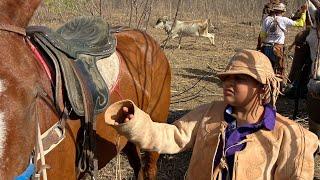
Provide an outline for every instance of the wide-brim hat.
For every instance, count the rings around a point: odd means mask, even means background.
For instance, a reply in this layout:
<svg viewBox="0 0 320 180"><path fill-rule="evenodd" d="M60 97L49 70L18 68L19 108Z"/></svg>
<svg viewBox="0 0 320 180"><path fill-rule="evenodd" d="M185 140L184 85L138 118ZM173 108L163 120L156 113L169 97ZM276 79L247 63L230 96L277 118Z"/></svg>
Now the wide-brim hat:
<svg viewBox="0 0 320 180"><path fill-rule="evenodd" d="M244 49L237 52L231 59L224 72L221 72L217 74L220 79L222 80L228 75L243 74L251 76L253 78L259 82L263 84L267 84L267 79L271 77L277 78L272 67L272 65L270 61L267 56L262 53L258 51L252 50L248 50Z"/></svg>
<svg viewBox="0 0 320 180"><path fill-rule="evenodd" d="M277 96L280 91L280 85L281 79L276 76L273 69L272 65L268 57L259 51L251 50L244 49L239 51L232 57L227 66L224 72L217 73L217 76L223 81L227 76L241 74L247 75L253 78L262 84L267 85L268 92L270 92L275 98L271 102L275 102Z"/></svg>
<svg viewBox="0 0 320 180"><path fill-rule="evenodd" d="M283 3L276 3L272 5L271 10L274 11L280 11L285 12L286 10L286 5Z"/></svg>

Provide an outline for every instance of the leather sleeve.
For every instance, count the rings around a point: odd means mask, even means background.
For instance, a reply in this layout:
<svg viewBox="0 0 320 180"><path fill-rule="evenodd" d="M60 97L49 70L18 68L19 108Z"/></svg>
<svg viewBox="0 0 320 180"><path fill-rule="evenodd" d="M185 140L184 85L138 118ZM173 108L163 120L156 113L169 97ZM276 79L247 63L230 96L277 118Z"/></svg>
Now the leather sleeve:
<svg viewBox="0 0 320 180"><path fill-rule="evenodd" d="M303 27L305 23L306 17L306 13L304 13L306 12L302 13L301 17L298 19L294 21L294 25L292 26L299 27Z"/></svg>
<svg viewBox="0 0 320 180"><path fill-rule="evenodd" d="M141 148L145 150L151 151L155 151L161 153L173 154L192 148L194 144L199 124L204 114L211 106L207 105L202 105L184 116L180 119L171 124L153 122L149 116L142 111L136 116L128 122L123 124L115 125L110 124L122 135L123 135L130 141L137 145Z"/></svg>
<svg viewBox="0 0 320 180"><path fill-rule="evenodd" d="M280 149L279 155L277 160L277 164L275 172L275 179L292 179L290 180L298 179L302 179L306 180L308 179L312 180L314 175L314 154L317 149L319 141L316 135L305 129L301 125L295 124L291 124L283 128L282 137L282 143Z"/></svg>

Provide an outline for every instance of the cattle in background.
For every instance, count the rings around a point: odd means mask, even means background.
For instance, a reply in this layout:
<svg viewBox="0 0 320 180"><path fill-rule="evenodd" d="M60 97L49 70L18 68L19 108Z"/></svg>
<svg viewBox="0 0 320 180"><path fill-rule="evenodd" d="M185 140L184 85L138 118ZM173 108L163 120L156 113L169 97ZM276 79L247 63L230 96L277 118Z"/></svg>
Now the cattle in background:
<svg viewBox="0 0 320 180"><path fill-rule="evenodd" d="M180 49L181 45L180 46L182 37L190 36L193 37L206 37L211 41L209 42L213 45L215 44L214 39L214 34L208 32L209 24L209 19L203 20L183 21L177 20L175 25L172 29L173 23L173 21L170 21L167 16L163 16L165 17L161 17L158 19L154 28L163 29L164 29L168 36L161 44L169 40L179 37L179 44L178 48Z"/></svg>

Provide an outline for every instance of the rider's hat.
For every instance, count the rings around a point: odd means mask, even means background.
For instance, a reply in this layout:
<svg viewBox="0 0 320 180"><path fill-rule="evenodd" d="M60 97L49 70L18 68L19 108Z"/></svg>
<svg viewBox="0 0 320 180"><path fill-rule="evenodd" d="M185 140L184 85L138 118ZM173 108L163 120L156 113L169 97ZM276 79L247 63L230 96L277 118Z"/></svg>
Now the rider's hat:
<svg viewBox="0 0 320 180"><path fill-rule="evenodd" d="M283 3L276 3L272 5L271 10L274 11L280 11L285 12L286 10L286 5Z"/></svg>
<svg viewBox="0 0 320 180"><path fill-rule="evenodd" d="M281 79L277 77L273 70L272 65L270 61L267 56L262 53L258 51L250 50L245 50L245 49L237 52L231 59L224 72L217 73L217 76L223 81L227 77L231 75L242 74L247 75L253 78L262 84L265 85L266 91L264 99L265 99L265 103L270 103L274 106L279 93L280 93L280 85Z"/></svg>

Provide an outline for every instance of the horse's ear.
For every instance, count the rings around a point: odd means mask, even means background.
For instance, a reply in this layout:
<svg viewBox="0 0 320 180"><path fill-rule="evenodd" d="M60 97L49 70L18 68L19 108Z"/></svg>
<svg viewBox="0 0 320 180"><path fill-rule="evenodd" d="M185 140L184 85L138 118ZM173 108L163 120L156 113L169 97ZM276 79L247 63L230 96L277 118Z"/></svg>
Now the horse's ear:
<svg viewBox="0 0 320 180"><path fill-rule="evenodd" d="M308 1L308 11L311 17L313 23L317 22L315 21L316 19L316 14L317 16L316 12L317 14L317 9L311 1Z"/></svg>

